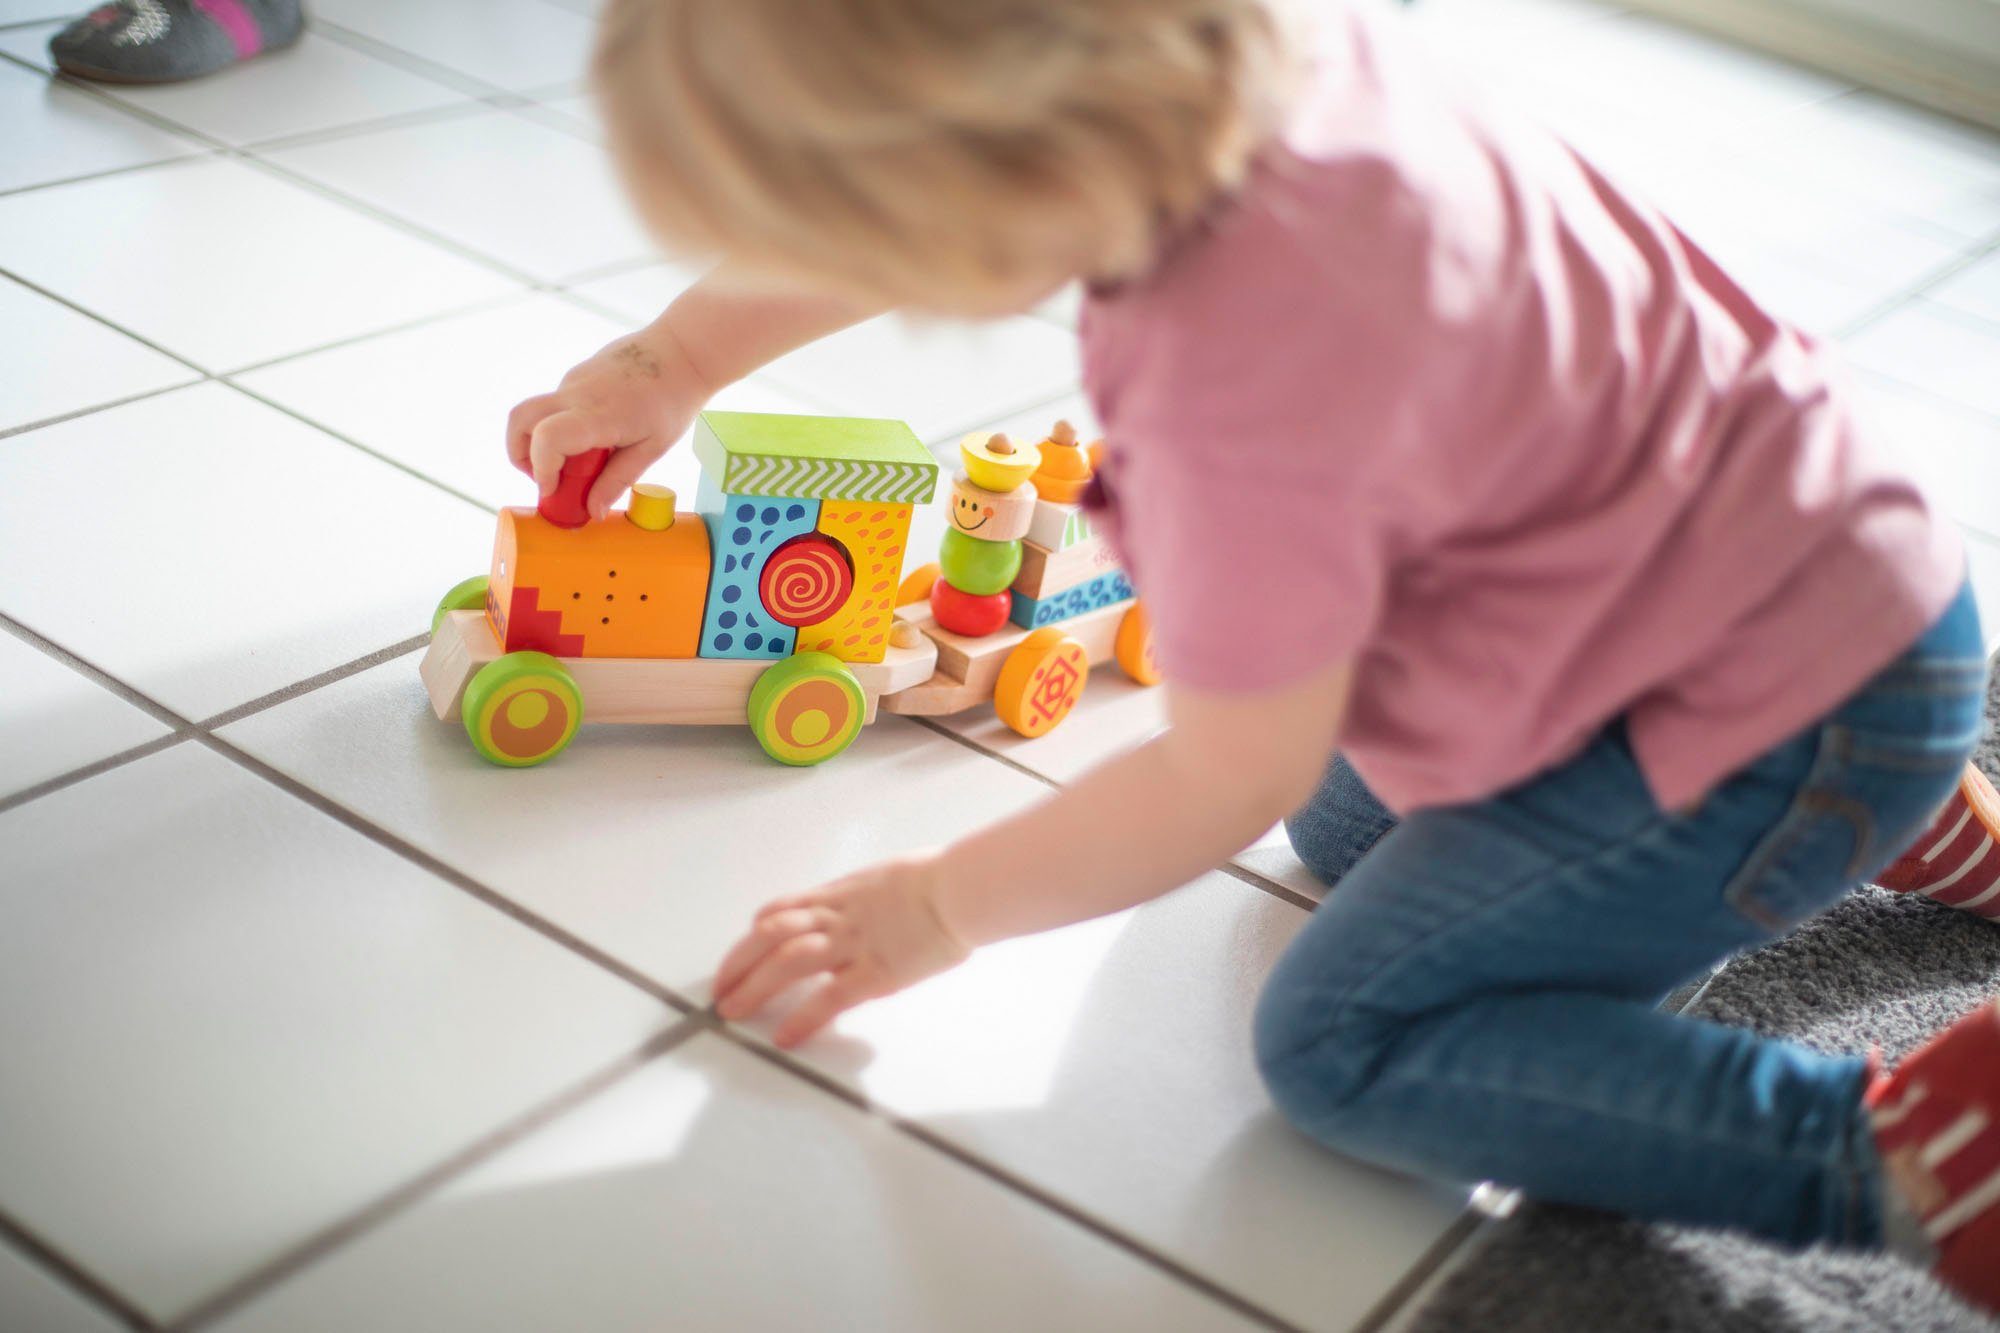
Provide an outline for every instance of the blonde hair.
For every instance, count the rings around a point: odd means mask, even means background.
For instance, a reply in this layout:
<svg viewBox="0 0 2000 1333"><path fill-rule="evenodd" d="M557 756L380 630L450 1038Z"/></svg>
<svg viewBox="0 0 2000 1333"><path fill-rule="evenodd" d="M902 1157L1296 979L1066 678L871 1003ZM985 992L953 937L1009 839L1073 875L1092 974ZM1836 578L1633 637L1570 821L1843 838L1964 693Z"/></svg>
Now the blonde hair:
<svg viewBox="0 0 2000 1333"><path fill-rule="evenodd" d="M1023 282L1123 275L1142 267L1163 236L1240 182L1285 98L1287 45L1273 0L611 0L604 10L592 72L615 156L643 217L670 249L719 256L903 305L954 310L1019 295Z"/></svg>

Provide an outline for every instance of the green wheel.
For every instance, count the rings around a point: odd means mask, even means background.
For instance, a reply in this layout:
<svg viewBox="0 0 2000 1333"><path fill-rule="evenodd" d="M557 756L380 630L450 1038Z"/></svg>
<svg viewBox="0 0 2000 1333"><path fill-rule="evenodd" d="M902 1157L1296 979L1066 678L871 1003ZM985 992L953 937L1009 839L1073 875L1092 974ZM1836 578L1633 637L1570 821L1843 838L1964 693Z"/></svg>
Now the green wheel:
<svg viewBox="0 0 2000 1333"><path fill-rule="evenodd" d="M441 598L434 611L430 632L435 635L445 616L449 611L484 609L487 600L489 579L487 575L478 575L463 581L454 586Z"/></svg>
<svg viewBox="0 0 2000 1333"><path fill-rule="evenodd" d="M574 736L582 716L581 694L571 675L555 657L540 652L524 651L507 654L481 667L467 685L461 709L462 721L477 753L502 766L525 767L542 763L564 749Z"/></svg>
<svg viewBox="0 0 2000 1333"><path fill-rule="evenodd" d="M787 765L806 766L819 764L844 750L860 732L866 708L865 695L851 671L838 659L827 653L807 652L782 660L761 674L752 687L748 708L748 720L760 744L771 757Z"/></svg>

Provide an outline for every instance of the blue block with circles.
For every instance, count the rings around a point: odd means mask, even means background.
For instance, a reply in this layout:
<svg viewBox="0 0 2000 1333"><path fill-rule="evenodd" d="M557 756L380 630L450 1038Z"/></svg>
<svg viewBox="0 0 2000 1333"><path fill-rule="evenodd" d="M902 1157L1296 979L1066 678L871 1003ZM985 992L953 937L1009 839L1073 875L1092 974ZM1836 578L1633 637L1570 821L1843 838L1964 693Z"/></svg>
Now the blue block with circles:
<svg viewBox="0 0 2000 1333"><path fill-rule="evenodd" d="M1017 592L1012 595L1010 617L1014 624L1031 630L1066 620L1134 598L1136 593L1124 571L1112 570L1085 582L1041 598L1029 598Z"/></svg>
<svg viewBox="0 0 2000 1333"><path fill-rule="evenodd" d="M776 659L792 654L798 631L771 618L762 606L758 583L764 563L776 548L791 539L816 530L821 504L817 499L725 495L705 474L697 491L696 509L709 531L712 563L698 655L703 658Z"/></svg>

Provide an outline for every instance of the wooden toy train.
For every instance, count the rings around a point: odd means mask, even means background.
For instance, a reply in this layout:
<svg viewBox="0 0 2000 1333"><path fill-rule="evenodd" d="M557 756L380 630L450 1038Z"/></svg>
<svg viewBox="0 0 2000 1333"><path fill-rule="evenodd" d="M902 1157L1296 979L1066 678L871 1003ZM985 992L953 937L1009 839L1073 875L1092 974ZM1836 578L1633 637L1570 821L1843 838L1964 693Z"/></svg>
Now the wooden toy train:
<svg viewBox="0 0 2000 1333"><path fill-rule="evenodd" d="M1002 720L1025 737L1045 734L1075 706L1092 665L1113 658L1140 684L1157 682L1144 606L1077 503L1096 461L1063 422L1038 446L1020 446L999 434L967 436L939 561L903 578L903 555L915 506L932 501L938 464L901 421L705 411L698 419L693 447L703 472L694 514L678 513L672 490L635 485L627 508L591 522L581 503L609 451L571 458L557 490L537 507L501 511L490 572L457 585L439 603L420 672L439 718L459 717L479 754L502 766L538 765L563 750L583 721L749 725L770 757L789 765L817 764L844 750L879 709L910 715L951 714L991 698Z"/></svg>

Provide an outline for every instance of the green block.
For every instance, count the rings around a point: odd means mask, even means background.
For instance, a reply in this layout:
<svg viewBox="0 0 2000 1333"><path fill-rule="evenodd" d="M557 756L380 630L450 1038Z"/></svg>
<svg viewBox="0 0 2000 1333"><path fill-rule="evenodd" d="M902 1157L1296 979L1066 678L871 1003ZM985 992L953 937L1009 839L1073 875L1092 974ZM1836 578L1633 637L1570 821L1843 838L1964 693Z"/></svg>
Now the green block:
<svg viewBox="0 0 2000 1333"><path fill-rule="evenodd" d="M694 440L696 459L724 494L916 504L930 503L935 491L938 465L907 425L895 420L709 411L698 416Z"/></svg>

